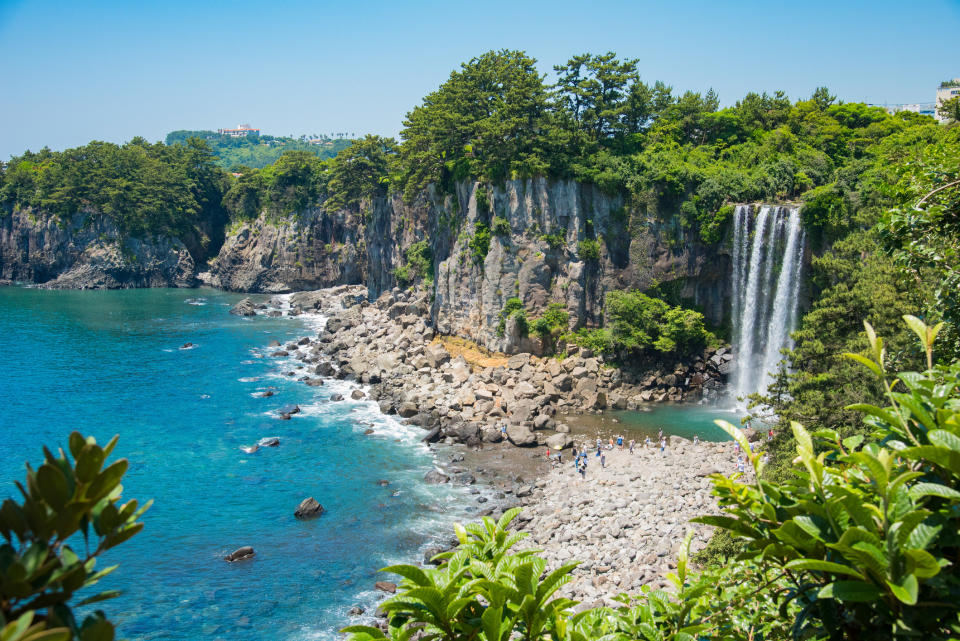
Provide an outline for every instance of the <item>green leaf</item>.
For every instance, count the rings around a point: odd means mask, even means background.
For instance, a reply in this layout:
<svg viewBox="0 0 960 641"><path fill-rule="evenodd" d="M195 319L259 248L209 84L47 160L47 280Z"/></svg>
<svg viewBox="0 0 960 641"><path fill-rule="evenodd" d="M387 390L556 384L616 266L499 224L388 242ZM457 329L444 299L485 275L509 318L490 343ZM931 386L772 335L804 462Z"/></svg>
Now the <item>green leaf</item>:
<svg viewBox="0 0 960 641"><path fill-rule="evenodd" d="M952 450L960 453L960 436L945 430L935 429L937 430L930 430L927 434L929 441L934 445Z"/></svg>
<svg viewBox="0 0 960 641"><path fill-rule="evenodd" d="M749 456L750 448L748 440L742 430L741 430L725 420L718 419L713 422L738 443L744 454Z"/></svg>
<svg viewBox="0 0 960 641"><path fill-rule="evenodd" d="M883 378L883 370L877 363L859 354L851 353L847 352L842 354L843 357L853 360L865 366L879 378Z"/></svg>
<svg viewBox="0 0 960 641"><path fill-rule="evenodd" d="M95 501L100 499L111 493L118 485L126 471L128 466L128 461L125 459L120 459L108 467L98 474L88 490L88 498Z"/></svg>
<svg viewBox="0 0 960 641"><path fill-rule="evenodd" d="M75 607L83 606L115 598L121 595L120 590L108 590L110 591L105 591L84 599L77 603Z"/></svg>
<svg viewBox="0 0 960 641"><path fill-rule="evenodd" d="M19 640L30 627L34 616L34 611L27 611L16 620L9 623L0 630L0 641L12 641Z"/></svg>
<svg viewBox="0 0 960 641"><path fill-rule="evenodd" d="M920 578L929 578L936 575L940 572L940 566L935 557L927 551L918 549L905 550L904 554L907 558L907 567L908 571Z"/></svg>
<svg viewBox="0 0 960 641"><path fill-rule="evenodd" d="M818 598L825 599L835 599L846 602L868 602L873 601L879 598L881 594L880 590L873 585L860 581L835 581L822 588L818 594Z"/></svg>
<svg viewBox="0 0 960 641"><path fill-rule="evenodd" d="M429 586L434 584L424 571L415 566L409 565L394 565L383 568L379 571L397 574L409 580L417 586Z"/></svg>
<svg viewBox="0 0 960 641"><path fill-rule="evenodd" d="M918 590L918 584L917 577L912 574L908 574L899 585L888 580L887 585L896 598L907 605L915 605L917 600Z"/></svg>
<svg viewBox="0 0 960 641"><path fill-rule="evenodd" d="M797 559L786 563L785 568L792 570L797 570L814 571L835 574L842 574L854 577L863 580L865 579L862 573L848 566L837 563L812 559Z"/></svg>
<svg viewBox="0 0 960 641"><path fill-rule="evenodd" d="M946 499L955 500L960 499L960 492L947 486L935 483L919 483L909 488L909 496L915 500L928 496L935 496Z"/></svg>
<svg viewBox="0 0 960 641"><path fill-rule="evenodd" d="M67 481L60 469L53 465L45 462L37 471L37 484L44 499L49 506L55 510L61 510L70 498L70 494Z"/></svg>

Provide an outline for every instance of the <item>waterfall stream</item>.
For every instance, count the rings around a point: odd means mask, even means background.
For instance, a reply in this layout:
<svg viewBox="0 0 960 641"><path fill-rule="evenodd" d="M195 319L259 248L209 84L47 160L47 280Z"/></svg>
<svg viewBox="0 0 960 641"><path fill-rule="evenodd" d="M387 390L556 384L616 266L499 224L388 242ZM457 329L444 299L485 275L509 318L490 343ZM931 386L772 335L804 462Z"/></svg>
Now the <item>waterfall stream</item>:
<svg viewBox="0 0 960 641"><path fill-rule="evenodd" d="M732 285L732 340L735 356L731 382L733 398L764 392L781 359L781 349L793 347L790 337L798 318L798 303L805 242L805 233L801 226L799 208L763 206L757 211L747 204L736 207L734 222Z"/></svg>

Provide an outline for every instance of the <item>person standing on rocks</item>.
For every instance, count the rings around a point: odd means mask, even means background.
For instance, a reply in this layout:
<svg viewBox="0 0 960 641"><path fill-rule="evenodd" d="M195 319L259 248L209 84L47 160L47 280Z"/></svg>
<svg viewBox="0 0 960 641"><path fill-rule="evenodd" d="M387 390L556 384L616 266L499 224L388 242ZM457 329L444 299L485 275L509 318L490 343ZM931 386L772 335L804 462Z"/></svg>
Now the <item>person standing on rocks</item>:
<svg viewBox="0 0 960 641"><path fill-rule="evenodd" d="M698 435L695 434L693 439L693 443L694 445L698 445L699 443L699 439Z"/></svg>
<svg viewBox="0 0 960 641"><path fill-rule="evenodd" d="M661 438L660 445L660 450L661 454L663 454L666 446L666 440L665 438Z"/></svg>
<svg viewBox="0 0 960 641"><path fill-rule="evenodd" d="M600 460L602 469L605 469L605 454L601 454L601 458Z"/></svg>
<svg viewBox="0 0 960 641"><path fill-rule="evenodd" d="M634 452L635 443L635 439L631 439L629 442L629 453L632 455Z"/></svg>
<svg viewBox="0 0 960 641"><path fill-rule="evenodd" d="M617 446L619 451L623 451L623 440L624 440L622 435L618 435L616 440Z"/></svg>

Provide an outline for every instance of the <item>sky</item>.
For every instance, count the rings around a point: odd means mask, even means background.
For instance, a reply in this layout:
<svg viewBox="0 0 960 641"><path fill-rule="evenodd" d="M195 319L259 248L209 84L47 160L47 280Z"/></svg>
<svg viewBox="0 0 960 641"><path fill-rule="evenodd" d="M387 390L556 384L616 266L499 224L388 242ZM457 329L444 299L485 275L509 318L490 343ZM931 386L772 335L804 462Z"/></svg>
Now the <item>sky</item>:
<svg viewBox="0 0 960 641"><path fill-rule="evenodd" d="M122 142L139 135L154 141L177 129L214 129L248 123L270 135L348 133L398 135L405 114L442 83L459 64L492 49L522 49L535 58L545 74L577 53L615 51L619 56L639 59L639 70L644 81L663 80L677 90L717 91L723 105L733 104L747 92L784 90L792 99L803 98L823 84L842 100L875 103L933 102L939 81L960 76L960 0L891 1L885 0L722 1L516 0L459 1L293 0L219 2L215 0L30 1L0 0L0 159L45 146L59 150L95 140Z"/></svg>

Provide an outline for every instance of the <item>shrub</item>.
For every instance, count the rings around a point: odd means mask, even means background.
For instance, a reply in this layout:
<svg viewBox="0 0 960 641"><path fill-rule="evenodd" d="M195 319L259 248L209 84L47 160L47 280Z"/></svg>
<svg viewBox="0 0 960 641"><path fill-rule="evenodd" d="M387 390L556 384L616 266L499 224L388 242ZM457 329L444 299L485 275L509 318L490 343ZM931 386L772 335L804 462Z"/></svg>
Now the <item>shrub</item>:
<svg viewBox="0 0 960 641"><path fill-rule="evenodd" d="M0 508L0 533L4 541L0 546L0 638L11 641L113 641L114 627L100 610L87 615L79 625L71 608L99 602L120 595L116 590L87 595L80 603L70 604L75 592L87 589L114 570L116 565L95 572L96 559L103 553L136 535L144 525L136 520L148 509L150 502L139 508L136 499L120 505L121 480L128 467L126 458L104 465L118 441L116 435L106 446L100 447L94 439L74 432L70 435L68 451L74 462L61 449L57 456L44 447L45 460L35 471L28 463L26 483L17 485L23 497L21 504L7 498Z"/></svg>
<svg viewBox="0 0 960 641"><path fill-rule="evenodd" d="M600 260L600 247L598 241L587 239L578 243L577 253L579 258L584 261L593 262Z"/></svg>
<svg viewBox="0 0 960 641"><path fill-rule="evenodd" d="M499 320L496 332L498 336L505 336L506 320L511 317L517 318L521 325L522 335L526 335L527 327L526 311L521 299L514 297L507 300L499 315Z"/></svg>
<svg viewBox="0 0 960 641"><path fill-rule="evenodd" d="M566 229L560 229L548 234L540 235L540 240L546 242L549 247L554 250L562 249L566 243Z"/></svg>
<svg viewBox="0 0 960 641"><path fill-rule="evenodd" d="M551 352L554 348L558 337L567 330L569 321L569 314L562 303L551 303L547 307L542 316L533 321L530 326L532 333L540 337Z"/></svg>
<svg viewBox="0 0 960 641"><path fill-rule="evenodd" d="M491 237L489 227L485 224L481 222L476 222L474 226L474 233L468 242L468 246L471 251L471 255L475 263L482 264L486 257L489 251Z"/></svg>
<svg viewBox="0 0 960 641"><path fill-rule="evenodd" d="M493 234L501 237L505 237L511 235L511 228L509 223L506 218L498 216L494 216L491 223L491 230Z"/></svg>

